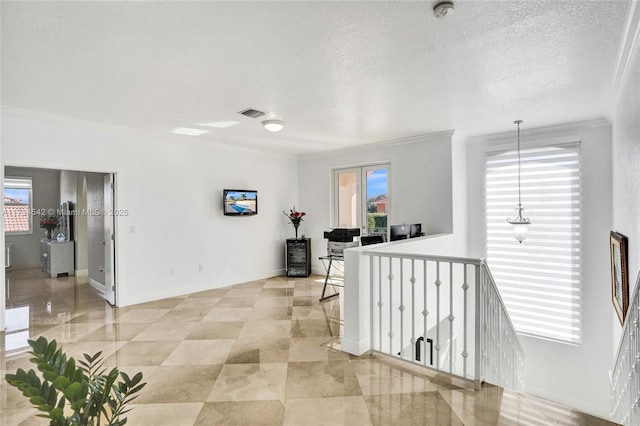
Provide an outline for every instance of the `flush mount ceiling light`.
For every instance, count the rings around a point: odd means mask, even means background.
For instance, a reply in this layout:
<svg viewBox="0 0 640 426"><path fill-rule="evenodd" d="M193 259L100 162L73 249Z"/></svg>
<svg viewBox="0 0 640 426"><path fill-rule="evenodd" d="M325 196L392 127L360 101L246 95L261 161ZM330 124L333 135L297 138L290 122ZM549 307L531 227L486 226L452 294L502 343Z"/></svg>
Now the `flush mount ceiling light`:
<svg viewBox="0 0 640 426"><path fill-rule="evenodd" d="M439 3L434 6L433 11L436 18L442 18L448 15L453 13L454 7L454 6L453 2L448 1L444 1Z"/></svg>
<svg viewBox="0 0 640 426"><path fill-rule="evenodd" d="M514 210L518 213L516 218L507 220L513 227L514 236L519 243L522 243L526 238L528 231L528 226L531 222L529 218L525 218L521 215L523 210L521 202L521 171L520 148L520 125L523 120L517 120L513 122L517 125L517 143L518 165L518 207Z"/></svg>
<svg viewBox="0 0 640 426"><path fill-rule="evenodd" d="M210 132L207 130L198 129L182 127L177 127L170 131L170 133L181 135L195 136L199 136L201 135Z"/></svg>
<svg viewBox="0 0 640 426"><path fill-rule="evenodd" d="M237 121L218 121L218 122L196 123L196 125L204 127L219 128L226 128L239 124L239 122Z"/></svg>
<svg viewBox="0 0 640 426"><path fill-rule="evenodd" d="M272 119L268 119L270 120L266 120L262 121L262 124L267 131L272 132L277 132L281 131L284 127L284 122L280 120Z"/></svg>

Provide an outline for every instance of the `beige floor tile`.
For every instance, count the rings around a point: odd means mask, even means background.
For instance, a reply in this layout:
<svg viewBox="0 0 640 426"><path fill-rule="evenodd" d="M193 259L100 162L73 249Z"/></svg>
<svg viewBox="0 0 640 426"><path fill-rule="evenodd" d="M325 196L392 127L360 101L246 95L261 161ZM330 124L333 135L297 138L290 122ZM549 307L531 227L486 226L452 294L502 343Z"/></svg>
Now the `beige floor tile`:
<svg viewBox="0 0 640 426"><path fill-rule="evenodd" d="M192 304L196 306L191 307L182 305L172 309L165 315L158 321L167 324L165 323L193 322L200 322L208 315L212 308L203 304ZM210 299L186 299L190 302L193 300L212 300Z"/></svg>
<svg viewBox="0 0 640 426"><path fill-rule="evenodd" d="M81 341L129 341L149 326L147 323L111 323L103 326L90 333L81 339Z"/></svg>
<svg viewBox="0 0 640 426"><path fill-rule="evenodd" d="M282 402L278 401L241 401L239 402L209 402L205 404L195 424L206 426L214 425L237 426L244 426L248 425L257 426L267 425L271 426L282 425L284 414L284 408Z"/></svg>
<svg viewBox="0 0 640 426"><path fill-rule="evenodd" d="M251 313L247 319L251 321L264 320L291 320L291 307L285 306L281 307L254 307Z"/></svg>
<svg viewBox="0 0 640 426"><path fill-rule="evenodd" d="M179 343L175 349L164 361L161 365L200 365L223 364L227 358L236 340L186 340Z"/></svg>
<svg viewBox="0 0 640 426"><path fill-rule="evenodd" d="M241 339L250 339L261 340L272 339L289 338L291 331L291 320L257 320L255 321L247 321L239 337Z"/></svg>
<svg viewBox="0 0 640 426"><path fill-rule="evenodd" d="M425 392L423 393L413 393L372 395L364 397L367 405L371 420L374 425L409 424L419 424L439 426L446 426L450 425L463 426L464 424L438 392Z"/></svg>
<svg viewBox="0 0 640 426"><path fill-rule="evenodd" d="M126 415L128 419L128 424L135 425L174 426L190 426L194 425L205 403L199 402L193 403L173 403L151 404L132 404L128 406L133 409Z"/></svg>
<svg viewBox="0 0 640 426"><path fill-rule="evenodd" d="M230 364L224 365L219 375L207 400L208 402L219 401L242 401L265 400L275 400L284 401L285 394L287 367L286 363L263 363L259 364Z"/></svg>
<svg viewBox="0 0 640 426"><path fill-rule="evenodd" d="M199 323L195 322L187 322L177 321L169 324L164 322L157 322L151 324L131 340L136 341L152 341L175 340L184 340L189 334Z"/></svg>
<svg viewBox="0 0 640 426"><path fill-rule="evenodd" d="M257 297L225 297L220 299L216 305L216 307L221 308L251 307L254 307Z"/></svg>
<svg viewBox="0 0 640 426"><path fill-rule="evenodd" d="M237 321L215 322L204 322L198 323L185 339L188 340L206 340L229 339L237 339L244 326L244 321Z"/></svg>
<svg viewBox="0 0 640 426"><path fill-rule="evenodd" d="M287 376L287 397L293 397L294 396L299 399L310 398L318 398L344 396L353 396L362 395L355 373L349 361L333 361L331 362L290 362L288 367Z"/></svg>
<svg viewBox="0 0 640 426"><path fill-rule="evenodd" d="M135 308L124 314L119 316L120 317L116 320L120 323L152 323L159 320L162 316L166 315L169 311L169 309L153 309Z"/></svg>
<svg viewBox="0 0 640 426"><path fill-rule="evenodd" d="M308 338L292 338L290 343L289 356L289 362L296 362L321 361L338 360L347 360L351 357L347 353L335 350L332 350L326 339L323 337L310 337Z"/></svg>
<svg viewBox="0 0 640 426"><path fill-rule="evenodd" d="M230 289L225 295L225 297L237 297L254 298L258 297L262 290L262 286L251 288L242 288L237 286Z"/></svg>
<svg viewBox="0 0 640 426"><path fill-rule="evenodd" d="M178 345L180 341L152 341L150 342L140 341L128 342L104 361L109 365L128 366L133 366L137 365L144 366L157 366L161 364Z"/></svg>
<svg viewBox="0 0 640 426"><path fill-rule="evenodd" d="M246 321L252 310L253 309L248 307L242 308L221 308L214 307L210 311L202 320L202 322L215 321Z"/></svg>
<svg viewBox="0 0 640 426"><path fill-rule="evenodd" d="M288 338L280 339L267 339L263 340L247 339L237 339L226 361L227 364L265 363L279 363L288 362L290 342Z"/></svg>
<svg viewBox="0 0 640 426"><path fill-rule="evenodd" d="M285 416L283 425L288 426L296 426L303 425L307 426L316 425L344 425L363 426L372 424L370 418L366 404L362 396L353 396L349 397L316 398L308 399L288 399L285 404Z"/></svg>
<svg viewBox="0 0 640 426"><path fill-rule="evenodd" d="M405 370L381 363L375 360L353 360L352 364L363 395L386 394L391 394L435 391L440 390L438 386L432 383L428 377L409 373Z"/></svg>
<svg viewBox="0 0 640 426"><path fill-rule="evenodd" d="M293 302L292 297L271 297L267 298L258 298L255 303L253 307L283 307L292 306Z"/></svg>
<svg viewBox="0 0 640 426"><path fill-rule="evenodd" d="M223 365L207 365L203 366L185 365L179 366L160 366L146 379L147 384L136 401L136 404L145 404L195 402L204 402L208 396Z"/></svg>
<svg viewBox="0 0 640 426"><path fill-rule="evenodd" d="M262 297L292 297L294 292L294 288L263 288L258 296Z"/></svg>

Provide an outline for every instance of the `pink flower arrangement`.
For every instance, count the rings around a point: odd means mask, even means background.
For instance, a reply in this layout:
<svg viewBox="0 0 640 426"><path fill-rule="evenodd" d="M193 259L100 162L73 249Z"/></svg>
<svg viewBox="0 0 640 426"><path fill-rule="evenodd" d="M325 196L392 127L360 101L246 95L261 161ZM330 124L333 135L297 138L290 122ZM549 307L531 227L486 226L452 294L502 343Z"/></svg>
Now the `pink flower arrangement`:
<svg viewBox="0 0 640 426"><path fill-rule="evenodd" d="M287 215L287 213L283 211L283 212L292 222L293 223L298 222L303 220L302 217L306 215L306 213L297 211L294 206L290 211Z"/></svg>
<svg viewBox="0 0 640 426"><path fill-rule="evenodd" d="M49 234L49 238L52 238L54 230L59 227L60 216L53 214L47 214L49 215L42 216L39 221L40 228L46 229Z"/></svg>
<svg viewBox="0 0 640 426"><path fill-rule="evenodd" d="M290 223L294 226L295 232L295 237L297 240L298 236L298 228L300 224L300 223L303 219L301 218L307 214L305 212L301 212L296 210L295 206L291 209L289 213L284 212L283 210L283 214L289 218L291 222Z"/></svg>

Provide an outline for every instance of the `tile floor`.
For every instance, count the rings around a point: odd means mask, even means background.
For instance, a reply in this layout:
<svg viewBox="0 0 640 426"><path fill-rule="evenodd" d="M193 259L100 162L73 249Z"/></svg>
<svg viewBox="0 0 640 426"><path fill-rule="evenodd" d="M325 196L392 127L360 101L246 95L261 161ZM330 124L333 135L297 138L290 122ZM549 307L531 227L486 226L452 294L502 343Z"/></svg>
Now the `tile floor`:
<svg viewBox="0 0 640 426"><path fill-rule="evenodd" d="M7 276L7 332L1 334L0 425L47 425L46 421L37 417L27 400L4 380L4 373L31 367L24 347L27 339L42 335L58 341L72 357L103 350L106 364L131 374L142 370L147 384L128 415L129 425L400 425L606 425L610 423L550 402L489 386L477 391L444 376L378 356L354 357L340 351L340 297L318 303L323 278L315 276L300 280L278 277L122 308L112 308L101 299L90 286L71 277L47 278L37 269L8 271Z"/></svg>

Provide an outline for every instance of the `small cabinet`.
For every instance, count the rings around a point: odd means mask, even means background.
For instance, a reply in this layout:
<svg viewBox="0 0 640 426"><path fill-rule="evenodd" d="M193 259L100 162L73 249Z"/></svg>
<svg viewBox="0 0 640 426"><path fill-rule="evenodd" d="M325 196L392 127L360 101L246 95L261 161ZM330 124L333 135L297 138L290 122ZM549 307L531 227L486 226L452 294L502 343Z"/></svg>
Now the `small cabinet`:
<svg viewBox="0 0 640 426"><path fill-rule="evenodd" d="M293 238L286 240L286 271L288 277L308 277L311 273L311 242L309 238L303 238L297 239Z"/></svg>
<svg viewBox="0 0 640 426"><path fill-rule="evenodd" d="M41 239L41 263L43 272L53 278L57 277L60 274L74 275L74 241L69 241L59 242L54 240Z"/></svg>

